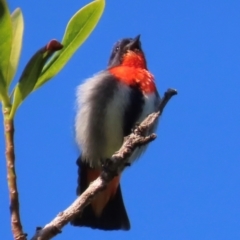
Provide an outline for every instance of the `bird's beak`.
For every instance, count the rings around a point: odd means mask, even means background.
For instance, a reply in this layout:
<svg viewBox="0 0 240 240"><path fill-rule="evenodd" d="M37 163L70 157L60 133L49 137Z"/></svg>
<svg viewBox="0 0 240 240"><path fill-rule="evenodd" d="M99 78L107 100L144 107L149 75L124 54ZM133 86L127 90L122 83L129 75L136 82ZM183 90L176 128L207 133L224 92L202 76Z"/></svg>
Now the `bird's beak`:
<svg viewBox="0 0 240 240"><path fill-rule="evenodd" d="M128 49L131 50L140 49L141 48L140 35L137 35L127 46Z"/></svg>

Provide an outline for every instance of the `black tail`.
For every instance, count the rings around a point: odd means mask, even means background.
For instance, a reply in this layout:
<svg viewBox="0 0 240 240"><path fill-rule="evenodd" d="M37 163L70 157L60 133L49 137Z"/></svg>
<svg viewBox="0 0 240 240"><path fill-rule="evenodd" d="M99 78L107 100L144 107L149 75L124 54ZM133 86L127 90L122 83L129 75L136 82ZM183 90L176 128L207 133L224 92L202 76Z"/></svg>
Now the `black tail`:
<svg viewBox="0 0 240 240"><path fill-rule="evenodd" d="M114 196L110 199L102 211L100 216L97 216L94 212L91 204L87 206L79 216L78 216L70 223L75 226L83 226L105 230L130 230L130 223L126 211L123 201L122 196L120 185L119 185ZM77 161L77 165L79 166L78 175L79 175L78 179L78 183L77 194L80 195L87 188L89 184L87 181L87 171L89 170L89 166L85 163L79 158Z"/></svg>

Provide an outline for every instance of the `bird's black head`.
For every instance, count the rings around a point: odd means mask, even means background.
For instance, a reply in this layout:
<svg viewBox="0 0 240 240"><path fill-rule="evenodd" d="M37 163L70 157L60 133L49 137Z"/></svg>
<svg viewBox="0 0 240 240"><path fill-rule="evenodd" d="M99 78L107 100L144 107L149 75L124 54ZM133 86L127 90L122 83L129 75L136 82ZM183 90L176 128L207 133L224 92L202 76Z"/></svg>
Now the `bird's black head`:
<svg viewBox="0 0 240 240"><path fill-rule="evenodd" d="M139 35L134 38L127 38L119 40L114 46L109 60L108 65L109 68L120 65L122 63L123 57L129 50L131 51L138 52L142 52L141 46L140 35Z"/></svg>

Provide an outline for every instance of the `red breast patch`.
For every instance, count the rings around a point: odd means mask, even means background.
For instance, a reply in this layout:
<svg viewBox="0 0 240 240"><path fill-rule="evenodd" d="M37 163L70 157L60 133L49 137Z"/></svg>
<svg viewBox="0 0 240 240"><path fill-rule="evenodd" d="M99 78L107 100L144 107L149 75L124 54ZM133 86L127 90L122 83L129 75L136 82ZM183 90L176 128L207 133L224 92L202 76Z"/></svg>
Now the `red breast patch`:
<svg viewBox="0 0 240 240"><path fill-rule="evenodd" d="M136 53L131 51L129 51L124 57L122 64L119 66L114 67L110 69L109 68L109 72L115 76L118 80L130 86L135 86L139 88L144 93L151 93L155 92L156 88L154 81L154 77L146 68L146 64L144 56L140 53Z"/></svg>

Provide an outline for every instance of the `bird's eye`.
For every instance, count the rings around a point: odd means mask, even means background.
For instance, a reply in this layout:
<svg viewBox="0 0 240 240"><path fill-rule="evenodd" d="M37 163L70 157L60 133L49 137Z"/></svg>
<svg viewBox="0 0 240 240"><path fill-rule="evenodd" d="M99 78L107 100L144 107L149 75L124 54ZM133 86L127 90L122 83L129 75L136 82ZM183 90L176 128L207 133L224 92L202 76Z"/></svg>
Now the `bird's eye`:
<svg viewBox="0 0 240 240"><path fill-rule="evenodd" d="M116 47L115 48L115 53L119 51L120 47L118 46Z"/></svg>

